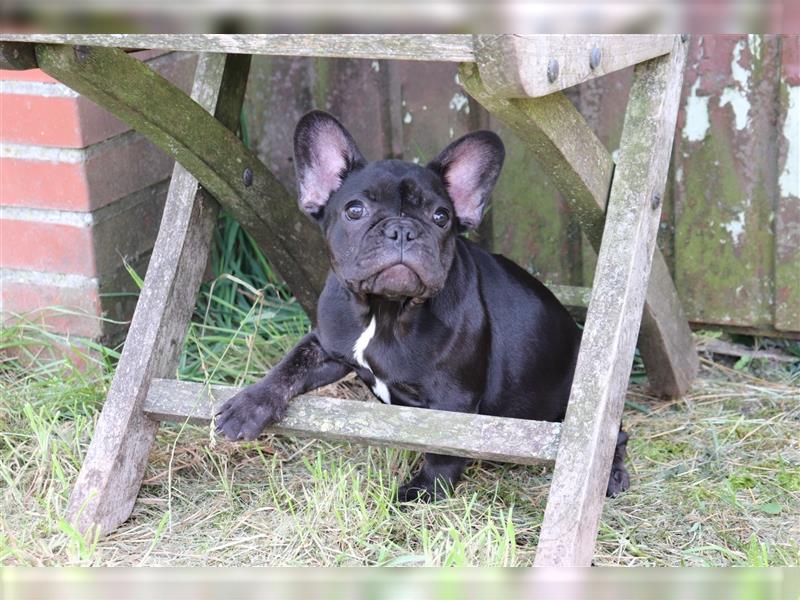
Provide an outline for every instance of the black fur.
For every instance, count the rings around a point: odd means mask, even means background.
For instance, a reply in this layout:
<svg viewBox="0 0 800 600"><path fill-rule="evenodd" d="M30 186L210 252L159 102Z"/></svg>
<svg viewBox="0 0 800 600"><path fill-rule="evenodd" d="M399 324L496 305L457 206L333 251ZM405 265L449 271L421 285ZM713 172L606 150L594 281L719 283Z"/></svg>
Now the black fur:
<svg viewBox="0 0 800 600"><path fill-rule="evenodd" d="M265 426L282 418L291 397L336 381L353 370L372 389L380 380L389 389L391 404L556 422L564 419L581 334L567 311L544 285L508 259L488 253L459 235L460 229L476 227L503 163L503 146L492 132L476 132L454 142L426 167L395 160L366 163L349 134L334 118L315 110L300 121L295 137L295 156L301 190L300 205L319 224L328 243L332 268L318 304L317 325L263 380L241 391L220 409L217 428L230 439L255 439ZM400 501L437 498L453 490L468 460L426 453L420 472L398 492ZM621 429L607 492L611 496L627 488L630 480L623 464L627 435ZM364 365L354 355L354 346L374 318L376 331L363 353Z"/></svg>

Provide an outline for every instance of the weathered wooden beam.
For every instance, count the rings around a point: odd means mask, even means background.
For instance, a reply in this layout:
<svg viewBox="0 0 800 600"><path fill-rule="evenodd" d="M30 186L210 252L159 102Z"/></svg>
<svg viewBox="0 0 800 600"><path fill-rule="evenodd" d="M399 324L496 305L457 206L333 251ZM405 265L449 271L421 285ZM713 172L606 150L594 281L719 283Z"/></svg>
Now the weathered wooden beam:
<svg viewBox="0 0 800 600"><path fill-rule="evenodd" d="M180 35L144 34L13 34L1 33L0 40L49 44L61 44L143 49L156 48L183 51L326 57L336 57L461 62L474 60L472 36L463 34L443 35L403 34L257 34L184 34Z"/></svg>
<svg viewBox="0 0 800 600"><path fill-rule="evenodd" d="M136 499L157 427L157 422L147 417L142 409L152 378L173 375L203 276L219 209L217 204L205 191L199 191L198 181L177 163L173 173L160 229L148 268L144 284L118 366L81 469L70 497L68 511L69 518L81 531L107 533L129 518ZM215 111L222 115L238 114L243 100L242 87L234 85L220 91L222 79L246 78L250 61L211 54L200 56L191 97L202 110ZM226 124L234 127L238 120Z"/></svg>
<svg viewBox="0 0 800 600"><path fill-rule="evenodd" d="M670 52L676 36L671 34L667 35L600 35L556 34L550 35L484 34L475 36L475 59L479 67L483 82L491 95L504 98L541 97L583 82Z"/></svg>
<svg viewBox="0 0 800 600"><path fill-rule="evenodd" d="M528 145L569 205L589 241L597 251L601 247L608 195L615 166L612 157L571 102L561 92L534 99L504 99L493 96L487 89L476 66L472 64L463 64L459 73L465 90L497 118L502 121ZM660 251L656 248L648 290L640 337L640 347L651 387L655 393L666 396L680 396L688 390L697 372L698 360L689 326L665 261Z"/></svg>
<svg viewBox="0 0 800 600"><path fill-rule="evenodd" d="M672 54L637 65L625 116L619 158L609 200L608 213L584 332L537 551L535 564L545 566L588 566L591 561L618 431L639 324L642 313L662 205L653 199L664 192L678 108L686 50L681 41L676 41Z"/></svg>
<svg viewBox="0 0 800 600"><path fill-rule="evenodd" d="M545 282L545 284L548 288L558 299L565 307L587 308L591 297L591 288L587 287L562 285Z"/></svg>
<svg viewBox="0 0 800 600"><path fill-rule="evenodd" d="M315 315L316 300L323 287L328 267L326 249L319 231L298 209L286 190L254 153L245 147L235 134L177 88L136 59L117 49L105 48L38 45L36 51L39 65L44 71L97 103L144 135L187 169L253 237L312 319Z"/></svg>
<svg viewBox="0 0 800 600"><path fill-rule="evenodd" d="M308 395L303 395L292 400L285 418L264 431L273 433L402 448L435 453L525 464L550 463L556 455L561 424L535 421L387 405L377 402L366 402ZM237 392L239 388L162 379L152 381L143 411L154 420L207 424L220 406Z"/></svg>
<svg viewBox="0 0 800 600"><path fill-rule="evenodd" d="M37 66L33 44L9 42L0 42L0 69L5 70L24 70L37 68Z"/></svg>

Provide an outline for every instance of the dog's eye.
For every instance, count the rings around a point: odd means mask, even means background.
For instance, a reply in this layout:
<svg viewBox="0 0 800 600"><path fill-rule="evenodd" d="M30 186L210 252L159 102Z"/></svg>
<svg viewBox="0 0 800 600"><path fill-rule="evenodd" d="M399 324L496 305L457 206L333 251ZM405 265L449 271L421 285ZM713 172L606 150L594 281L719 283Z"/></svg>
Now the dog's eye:
<svg viewBox="0 0 800 600"><path fill-rule="evenodd" d="M435 224L442 228L446 226L449 220L450 215L446 208L438 208L433 215L433 220Z"/></svg>
<svg viewBox="0 0 800 600"><path fill-rule="evenodd" d="M353 220L357 220L363 217L366 212L366 208L362 202L356 200L348 203L345 208L345 213L348 219Z"/></svg>

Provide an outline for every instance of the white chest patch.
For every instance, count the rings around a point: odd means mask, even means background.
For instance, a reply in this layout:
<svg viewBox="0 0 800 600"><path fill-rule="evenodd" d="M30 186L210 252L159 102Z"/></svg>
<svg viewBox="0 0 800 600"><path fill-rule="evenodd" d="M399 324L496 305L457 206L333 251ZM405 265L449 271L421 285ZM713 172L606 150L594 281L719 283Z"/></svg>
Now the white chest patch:
<svg viewBox="0 0 800 600"><path fill-rule="evenodd" d="M375 335L376 329L376 321L374 315L368 326L356 341L353 347L353 354L354 358L359 365L367 369L374 374L374 373L364 357L364 353L368 345ZM375 376L375 383L372 387L372 390L384 403L391 404L391 395L385 383Z"/></svg>

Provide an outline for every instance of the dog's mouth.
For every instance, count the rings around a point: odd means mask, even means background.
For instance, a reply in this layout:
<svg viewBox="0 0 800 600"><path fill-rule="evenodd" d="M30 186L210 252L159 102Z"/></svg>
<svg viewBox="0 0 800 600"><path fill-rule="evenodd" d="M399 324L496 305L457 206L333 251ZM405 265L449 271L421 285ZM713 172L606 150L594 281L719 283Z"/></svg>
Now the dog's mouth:
<svg viewBox="0 0 800 600"><path fill-rule="evenodd" d="M363 293L394 299L423 296L425 292L425 286L415 271L407 265L402 263L397 263L382 270L361 282L360 288Z"/></svg>

